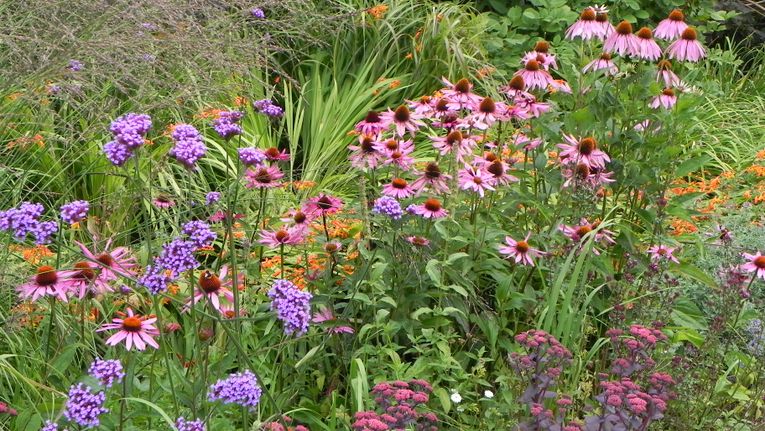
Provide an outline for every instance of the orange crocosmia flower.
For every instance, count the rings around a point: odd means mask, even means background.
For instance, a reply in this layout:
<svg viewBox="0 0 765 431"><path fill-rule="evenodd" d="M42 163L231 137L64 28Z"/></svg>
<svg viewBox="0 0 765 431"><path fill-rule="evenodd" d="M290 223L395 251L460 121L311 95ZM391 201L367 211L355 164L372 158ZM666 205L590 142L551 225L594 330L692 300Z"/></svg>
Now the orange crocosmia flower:
<svg viewBox="0 0 765 431"><path fill-rule="evenodd" d="M399 80L394 80L389 84L389 88L392 89L398 88L401 85L401 81Z"/></svg>
<svg viewBox="0 0 765 431"><path fill-rule="evenodd" d="M389 6L384 4L380 4L367 9L367 11L365 11L375 19L378 20L382 19L388 10Z"/></svg>
<svg viewBox="0 0 765 431"><path fill-rule="evenodd" d="M736 174L732 171L725 171L719 175L724 179L730 179L734 177L735 175Z"/></svg>
<svg viewBox="0 0 765 431"><path fill-rule="evenodd" d="M27 262L33 265L37 265L45 258L50 257L55 255L48 247L43 245L39 245L32 247L27 247L12 245L10 250L17 252L21 252L23 259Z"/></svg>
<svg viewBox="0 0 765 431"><path fill-rule="evenodd" d="M238 96L234 98L233 104L238 107L245 106L246 106L248 102L246 98L242 96Z"/></svg>
<svg viewBox="0 0 765 431"><path fill-rule="evenodd" d="M213 108L202 111L196 115L195 114L195 118L204 119L217 118L223 110L219 109L211 109Z"/></svg>
<svg viewBox="0 0 765 431"><path fill-rule="evenodd" d="M761 160L765 159L765 149L757 152L755 156L757 158L755 159Z"/></svg>
<svg viewBox="0 0 765 431"><path fill-rule="evenodd" d="M410 52L406 54L405 59L406 59L410 60L413 59L413 54L414 53Z"/></svg>
<svg viewBox="0 0 765 431"><path fill-rule="evenodd" d="M742 195L743 198L747 200L751 199L752 194L751 193L750 191L745 191Z"/></svg>
<svg viewBox="0 0 765 431"><path fill-rule="evenodd" d="M493 67L489 66L485 66L478 70L477 73L478 78L484 78L488 76L489 76L497 70Z"/></svg>
<svg viewBox="0 0 765 431"><path fill-rule="evenodd" d="M262 263L261 262L261 267L265 269L268 269L279 266L281 261L281 257L279 256L275 256L271 258L264 259Z"/></svg>
<svg viewBox="0 0 765 431"><path fill-rule="evenodd" d="M293 181L292 184L297 190L303 190L312 188L316 186L316 182L312 181Z"/></svg>
<svg viewBox="0 0 765 431"><path fill-rule="evenodd" d="M756 165L752 165L746 169L746 172L750 172L755 174L758 177L765 177L765 168L764 166Z"/></svg>
<svg viewBox="0 0 765 431"><path fill-rule="evenodd" d="M178 294L180 290L180 287L176 284L170 284L167 289L170 294Z"/></svg>
<svg viewBox="0 0 765 431"><path fill-rule="evenodd" d="M678 236L684 234L698 232L698 228L691 222L679 219L674 219L671 223L671 227L673 231L672 235Z"/></svg>

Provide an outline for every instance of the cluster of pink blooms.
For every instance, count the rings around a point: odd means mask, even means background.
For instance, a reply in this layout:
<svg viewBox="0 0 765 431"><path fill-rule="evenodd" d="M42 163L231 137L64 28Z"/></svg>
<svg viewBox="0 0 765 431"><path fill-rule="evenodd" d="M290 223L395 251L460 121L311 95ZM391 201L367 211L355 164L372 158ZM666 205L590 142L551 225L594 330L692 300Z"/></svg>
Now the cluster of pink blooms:
<svg viewBox="0 0 765 431"><path fill-rule="evenodd" d="M644 390L641 386L628 377L624 377L619 380L604 381L600 382L601 393L594 398L600 403L601 411L599 415L592 415L585 418L586 429L647 429L650 422L661 419L667 408L667 402L675 396L670 389L675 383L671 376L663 373L654 373L650 376L648 389Z"/></svg>
<svg viewBox="0 0 765 431"><path fill-rule="evenodd" d="M437 431L437 416L432 413L423 413L417 410L426 406L433 388L427 381L415 379L408 382L401 381L385 382L375 385L371 392L381 413L374 411L365 411L356 413L352 425L353 431L377 431L415 429L419 431Z"/></svg>
<svg viewBox="0 0 765 431"><path fill-rule="evenodd" d="M662 93L653 98L650 104L652 108L671 109L677 102L676 91L687 91L688 87L673 73L671 60L697 62L706 56L706 50L697 39L697 31L686 24L683 12L677 9L671 11L668 17L660 22L654 30L648 27L641 27L637 32L633 32L633 25L625 19L615 26L610 23L606 9L601 7L587 7L581 14L579 19L566 30L566 38L573 39L580 38L585 41L601 40L603 53L583 68L584 73L602 70L608 75L616 75L619 69L612 56L618 55L657 63L657 81L662 81L665 87ZM668 46L663 50L656 39L667 41Z"/></svg>
<svg viewBox="0 0 765 431"><path fill-rule="evenodd" d="M283 416L281 421L273 421L265 423L261 428L262 431L310 431L310 429L303 425L295 425L293 419L288 416Z"/></svg>
<svg viewBox="0 0 765 431"><path fill-rule="evenodd" d="M606 334L610 339L613 349L617 356L612 363L612 373L617 375L626 377L643 370L649 369L654 367L655 363L651 356L658 343L667 340L667 338L662 331L656 328L650 328L635 324L630 326L628 333L616 328L608 330Z"/></svg>

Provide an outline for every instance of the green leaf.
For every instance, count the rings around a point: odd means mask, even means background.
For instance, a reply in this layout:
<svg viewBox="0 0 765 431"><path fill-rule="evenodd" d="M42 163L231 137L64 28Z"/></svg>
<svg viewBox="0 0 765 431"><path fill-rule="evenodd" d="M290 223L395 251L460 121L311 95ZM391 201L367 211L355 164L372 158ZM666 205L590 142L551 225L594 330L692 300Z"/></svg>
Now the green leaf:
<svg viewBox="0 0 765 431"><path fill-rule="evenodd" d="M694 172L698 170L708 163L712 158L708 155L704 155L696 157L684 161L678 166L675 172L675 177L682 177Z"/></svg>
<svg viewBox="0 0 765 431"><path fill-rule="evenodd" d="M445 287L445 289L453 290L458 293L467 298L469 295L467 291L464 287L454 284Z"/></svg>
<svg viewBox="0 0 765 431"><path fill-rule="evenodd" d="M298 368L314 356L318 351L321 346L322 345L318 345L316 346L315 346L311 349L295 364L295 368L297 369Z"/></svg>
<svg viewBox="0 0 765 431"><path fill-rule="evenodd" d="M669 268L669 271L675 273L683 275L702 283L711 288L717 288L717 283L712 277L705 273L699 268L691 264L687 263L683 263L678 265L674 265Z"/></svg>
<svg viewBox="0 0 765 431"><path fill-rule="evenodd" d="M426 271L430 278L436 286L441 286L442 281L441 275L440 262L435 259L430 259L426 265Z"/></svg>
<svg viewBox="0 0 765 431"><path fill-rule="evenodd" d="M699 330L703 330L707 329L707 326L703 312L693 302L686 298L681 298L676 301L673 309L671 313L671 318L673 323L681 327Z"/></svg>
<svg viewBox="0 0 765 431"><path fill-rule="evenodd" d="M438 398L442 408L444 412L448 414L451 408L451 402L449 393L447 392L445 388L438 388L433 391Z"/></svg>

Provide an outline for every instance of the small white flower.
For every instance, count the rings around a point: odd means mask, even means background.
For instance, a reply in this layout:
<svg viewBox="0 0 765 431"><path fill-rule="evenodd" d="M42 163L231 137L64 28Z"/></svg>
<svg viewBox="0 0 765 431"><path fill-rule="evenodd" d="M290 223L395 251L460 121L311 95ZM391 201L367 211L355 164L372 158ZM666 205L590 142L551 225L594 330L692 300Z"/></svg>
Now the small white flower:
<svg viewBox="0 0 765 431"><path fill-rule="evenodd" d="M494 393L493 392L489 390L485 390L484 393L484 397L490 399L494 397Z"/></svg>
<svg viewBox="0 0 765 431"><path fill-rule="evenodd" d="M452 393L450 397L451 401L456 404L460 403L462 400L462 398L460 394L456 391L452 391Z"/></svg>

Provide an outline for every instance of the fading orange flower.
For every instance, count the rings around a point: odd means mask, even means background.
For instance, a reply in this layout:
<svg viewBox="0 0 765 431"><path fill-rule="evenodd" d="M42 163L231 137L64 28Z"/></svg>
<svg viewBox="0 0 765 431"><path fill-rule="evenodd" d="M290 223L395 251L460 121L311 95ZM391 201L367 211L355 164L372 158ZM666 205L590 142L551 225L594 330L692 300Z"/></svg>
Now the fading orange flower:
<svg viewBox="0 0 765 431"><path fill-rule="evenodd" d="M372 16L375 20L379 20L383 18L388 10L389 6L384 4L380 4L375 6L374 6L366 10L367 13Z"/></svg>
<svg viewBox="0 0 765 431"><path fill-rule="evenodd" d="M496 68L489 66L485 66L478 70L476 74L478 78L484 78L491 75L492 74L496 71Z"/></svg>
<svg viewBox="0 0 765 431"><path fill-rule="evenodd" d="M26 247L18 245L11 245L10 250L17 253L21 253L23 259L32 265L37 265L45 258L50 257L55 255L48 247L43 245L39 245L32 247Z"/></svg>
<svg viewBox="0 0 765 431"><path fill-rule="evenodd" d="M248 103L248 101L245 97L241 96L236 96L233 102L234 106L239 107L246 106Z"/></svg>
<svg viewBox="0 0 765 431"><path fill-rule="evenodd" d="M21 137L11 141L6 145L7 149L12 149L18 147L25 150L32 145L37 145L38 148L43 148L45 145L44 139L41 134L37 134L31 137L27 136Z"/></svg>
<svg viewBox="0 0 765 431"><path fill-rule="evenodd" d="M293 187L298 190L303 190L310 189L316 186L316 182L312 181L293 181L292 184Z"/></svg>
<svg viewBox="0 0 765 431"><path fill-rule="evenodd" d="M210 108L212 109L207 109L195 115L195 118L202 119L206 119L217 118L223 110L221 109L214 109Z"/></svg>
<svg viewBox="0 0 765 431"><path fill-rule="evenodd" d="M691 222L685 220L674 218L670 223L672 231L672 235L679 236L684 234L693 233L699 230L696 225Z"/></svg>

